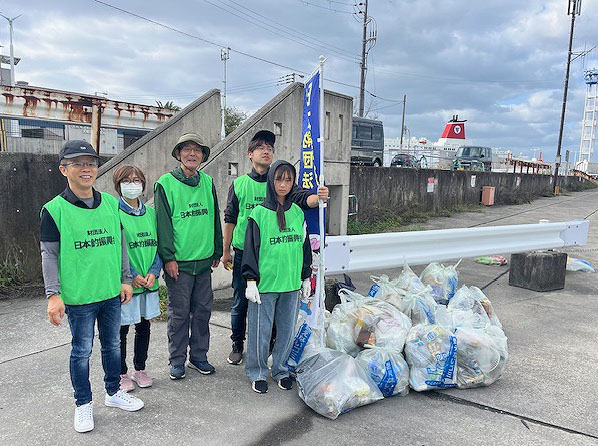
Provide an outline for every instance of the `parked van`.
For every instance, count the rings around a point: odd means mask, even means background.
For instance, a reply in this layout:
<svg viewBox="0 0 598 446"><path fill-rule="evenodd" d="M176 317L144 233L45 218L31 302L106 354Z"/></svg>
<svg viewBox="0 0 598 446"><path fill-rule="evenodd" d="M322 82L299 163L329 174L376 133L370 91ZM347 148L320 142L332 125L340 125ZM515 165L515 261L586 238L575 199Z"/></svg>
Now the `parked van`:
<svg viewBox="0 0 598 446"><path fill-rule="evenodd" d="M358 164L376 166L382 167L384 146L384 137L383 122L354 116L352 126L351 161L352 164Z"/></svg>
<svg viewBox="0 0 598 446"><path fill-rule="evenodd" d="M452 170L476 170L491 171L492 163L492 149L488 147L470 146L463 146L458 148L455 161L453 163Z"/></svg>

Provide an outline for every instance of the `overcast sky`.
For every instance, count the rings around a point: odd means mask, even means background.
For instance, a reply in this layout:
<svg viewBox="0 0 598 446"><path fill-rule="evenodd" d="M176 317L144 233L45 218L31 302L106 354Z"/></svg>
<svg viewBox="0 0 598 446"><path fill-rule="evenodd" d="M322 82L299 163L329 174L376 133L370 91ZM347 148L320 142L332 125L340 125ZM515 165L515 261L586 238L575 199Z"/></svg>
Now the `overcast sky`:
<svg viewBox="0 0 598 446"><path fill-rule="evenodd" d="M353 96L357 108L359 69L362 18L351 0L180 0L167 2L150 0L107 0L107 3L218 44L214 45L172 31L90 0L34 0L0 2L0 12L11 17L23 13L15 22L15 56L23 58L16 71L16 78L34 85L85 93L106 92L110 98L150 104L171 100L182 107L211 88L222 88L223 67L220 58L220 45L232 48L228 65L229 104L251 113L258 109L285 86L276 86L277 79L294 71L309 72L315 68L320 54L327 55L326 77L352 86L327 82L327 88ZM543 149L545 161L555 158L571 17L566 14L567 0L401 0L370 0L369 13L376 21L378 39L368 58L367 90L366 105L370 116L383 120L387 138L399 136L402 107L398 101L407 94L406 124L412 135L437 141L446 121L454 114L467 121L468 142L533 154L532 149ZM578 58L572 65L563 149L578 150L585 89L582 70L598 66L598 49L584 59ZM575 28L574 52L598 44L598 0L584 0ZM0 44L8 46L8 25L0 27ZM287 67L279 66L242 55L237 50Z"/></svg>

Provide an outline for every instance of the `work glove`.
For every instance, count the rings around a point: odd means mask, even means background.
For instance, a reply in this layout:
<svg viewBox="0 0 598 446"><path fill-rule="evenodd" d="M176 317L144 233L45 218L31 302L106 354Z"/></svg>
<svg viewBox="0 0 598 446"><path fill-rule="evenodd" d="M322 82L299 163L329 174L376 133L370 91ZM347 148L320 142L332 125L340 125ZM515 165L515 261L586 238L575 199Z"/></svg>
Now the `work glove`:
<svg viewBox="0 0 598 446"><path fill-rule="evenodd" d="M301 291L303 299L307 299L310 297L311 291L311 279L308 278L303 280L301 288Z"/></svg>
<svg viewBox="0 0 598 446"><path fill-rule="evenodd" d="M261 304L260 294L259 293L256 282L254 281L248 281L247 284L245 295L248 300L255 303L260 304Z"/></svg>

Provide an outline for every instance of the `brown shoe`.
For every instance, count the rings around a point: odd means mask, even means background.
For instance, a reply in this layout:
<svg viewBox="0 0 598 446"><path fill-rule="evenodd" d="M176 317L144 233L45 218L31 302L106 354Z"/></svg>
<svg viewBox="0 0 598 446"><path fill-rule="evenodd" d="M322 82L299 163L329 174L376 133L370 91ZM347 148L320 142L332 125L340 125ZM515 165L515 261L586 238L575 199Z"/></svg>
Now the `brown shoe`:
<svg viewBox="0 0 598 446"><path fill-rule="evenodd" d="M228 363L232 365L240 365L243 361L243 344L241 343L233 343L232 348L232 350L227 359Z"/></svg>

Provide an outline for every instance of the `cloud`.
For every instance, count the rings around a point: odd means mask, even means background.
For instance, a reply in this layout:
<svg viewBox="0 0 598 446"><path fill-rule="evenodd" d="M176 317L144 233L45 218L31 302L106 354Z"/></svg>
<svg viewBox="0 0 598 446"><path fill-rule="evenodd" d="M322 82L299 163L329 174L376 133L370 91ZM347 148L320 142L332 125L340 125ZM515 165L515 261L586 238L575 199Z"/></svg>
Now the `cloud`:
<svg viewBox="0 0 598 446"><path fill-rule="evenodd" d="M147 22L89 0L53 2L50 8L45 0L31 0L24 11L17 4L3 10L7 15L25 14L15 22L15 52L22 60L17 69L17 79L36 85L88 93L105 90L113 98L144 103L172 100L183 106L211 88L222 88L221 44L307 73L314 69L320 53L329 56L325 76L351 86L328 82L325 87L358 97L361 16L348 14L356 9L349 2L309 1L321 8L296 0L265 1L217 0L185 0L174 2L108 0L115 5L218 44L212 45ZM545 147L545 159L550 159L556 150L570 20L563 0L480 2L461 0L406 0L370 2L370 13L377 25L378 38L368 60L367 89L380 98L366 94L366 108L383 120L387 137L399 135L402 105L396 101L407 95L406 124L412 135L437 140L447 119L456 114L468 120L467 135L471 142L531 153L532 148ZM228 61L228 104L253 112L284 87L274 80L293 71L233 52ZM564 144L573 151L578 149L585 88L583 78L584 60L578 59L572 65ZM598 0L584 0L582 14L577 18L574 45L576 51L597 44ZM5 44L8 33L0 26L0 41ZM598 54L585 61L585 68L598 60Z"/></svg>

